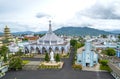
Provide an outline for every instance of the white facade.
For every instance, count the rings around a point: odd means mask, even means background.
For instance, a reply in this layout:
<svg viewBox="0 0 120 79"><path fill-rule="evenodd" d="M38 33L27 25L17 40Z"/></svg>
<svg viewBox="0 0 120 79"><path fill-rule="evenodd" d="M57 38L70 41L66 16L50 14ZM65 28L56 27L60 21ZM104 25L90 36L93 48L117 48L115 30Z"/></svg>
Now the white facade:
<svg viewBox="0 0 120 79"><path fill-rule="evenodd" d="M49 23L49 31L42 37L38 39L36 43L34 43L28 44L24 46L25 52L26 53L38 53L42 54L48 52L49 54L51 50L52 51L56 53L68 53L70 48L70 43L55 35L56 34L52 32L51 25L51 20Z"/></svg>
<svg viewBox="0 0 120 79"><path fill-rule="evenodd" d="M12 43L8 46L9 51L13 54L14 54L19 51L19 47L16 45L18 44Z"/></svg>

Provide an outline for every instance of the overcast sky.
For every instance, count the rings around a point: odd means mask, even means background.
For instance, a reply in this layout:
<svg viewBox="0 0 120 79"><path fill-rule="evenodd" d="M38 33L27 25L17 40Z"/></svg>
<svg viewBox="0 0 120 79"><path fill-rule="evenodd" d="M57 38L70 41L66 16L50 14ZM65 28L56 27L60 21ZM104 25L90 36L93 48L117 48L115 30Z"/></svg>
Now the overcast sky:
<svg viewBox="0 0 120 79"><path fill-rule="evenodd" d="M32 31L36 32L39 31L43 31L48 30L48 22L50 18L52 21L52 29L54 30L61 27L66 26L77 26L81 27L86 26L102 30L120 30L120 0L0 0L0 31L3 31L3 29L5 26L6 25L10 28L12 32L23 31Z"/></svg>

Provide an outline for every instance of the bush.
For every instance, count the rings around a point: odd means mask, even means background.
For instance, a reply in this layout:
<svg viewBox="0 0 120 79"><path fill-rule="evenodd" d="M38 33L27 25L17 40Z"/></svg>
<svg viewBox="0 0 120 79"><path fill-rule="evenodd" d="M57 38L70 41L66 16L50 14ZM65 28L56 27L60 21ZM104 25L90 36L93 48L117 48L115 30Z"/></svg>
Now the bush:
<svg viewBox="0 0 120 79"><path fill-rule="evenodd" d="M100 60L100 64L104 66L107 66L108 60Z"/></svg>
<svg viewBox="0 0 120 79"><path fill-rule="evenodd" d="M109 66L106 66L100 65L100 70L108 70L106 71L111 72L112 71Z"/></svg>
<svg viewBox="0 0 120 79"><path fill-rule="evenodd" d="M73 63L72 68L82 70L82 65L78 65L74 64Z"/></svg>
<svg viewBox="0 0 120 79"><path fill-rule="evenodd" d="M60 61L60 57L58 53L57 54L55 58L55 61L58 62Z"/></svg>
<svg viewBox="0 0 120 79"><path fill-rule="evenodd" d="M45 55L45 61L49 62L50 61L49 54L47 52Z"/></svg>
<svg viewBox="0 0 120 79"><path fill-rule="evenodd" d="M16 56L17 57L12 57L9 62L9 69L12 70L17 70L22 69L22 59L20 57Z"/></svg>
<svg viewBox="0 0 120 79"><path fill-rule="evenodd" d="M41 69L59 69L60 65L44 65L42 64L38 67Z"/></svg>
<svg viewBox="0 0 120 79"><path fill-rule="evenodd" d="M112 48L107 48L109 49L106 49L108 57L109 56L115 56L116 53L114 49Z"/></svg>

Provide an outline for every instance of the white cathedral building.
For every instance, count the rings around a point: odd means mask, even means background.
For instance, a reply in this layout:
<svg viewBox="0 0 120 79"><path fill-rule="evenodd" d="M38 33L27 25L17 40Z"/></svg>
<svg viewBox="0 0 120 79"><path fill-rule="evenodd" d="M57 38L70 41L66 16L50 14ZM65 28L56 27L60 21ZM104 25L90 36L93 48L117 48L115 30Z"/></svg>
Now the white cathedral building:
<svg viewBox="0 0 120 79"><path fill-rule="evenodd" d="M52 51L55 53L68 53L70 48L70 42L66 41L60 37L59 38L56 34L55 36L55 32L54 34L51 27L51 21L49 21L49 29L47 33L42 37L37 40L36 43L32 43L25 45L24 44L25 53L36 53L43 54L47 52L48 53L50 53Z"/></svg>

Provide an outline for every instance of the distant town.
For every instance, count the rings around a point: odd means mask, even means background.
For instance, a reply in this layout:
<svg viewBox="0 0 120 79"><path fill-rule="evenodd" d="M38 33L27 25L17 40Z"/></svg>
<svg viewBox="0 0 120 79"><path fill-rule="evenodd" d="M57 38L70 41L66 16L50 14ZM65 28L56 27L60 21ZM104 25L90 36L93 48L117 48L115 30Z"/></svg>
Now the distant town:
<svg viewBox="0 0 120 79"><path fill-rule="evenodd" d="M13 29L8 26L5 26L4 30L4 34L0 37L0 78L3 79L120 79L120 34L108 34L90 35L80 35L82 36L75 35L77 36L61 34L60 35L53 32L52 27L52 23L50 19L48 26L45 27L49 27L48 31L44 34L36 34L32 33L30 34L26 34L12 35L11 31L9 30Z"/></svg>

